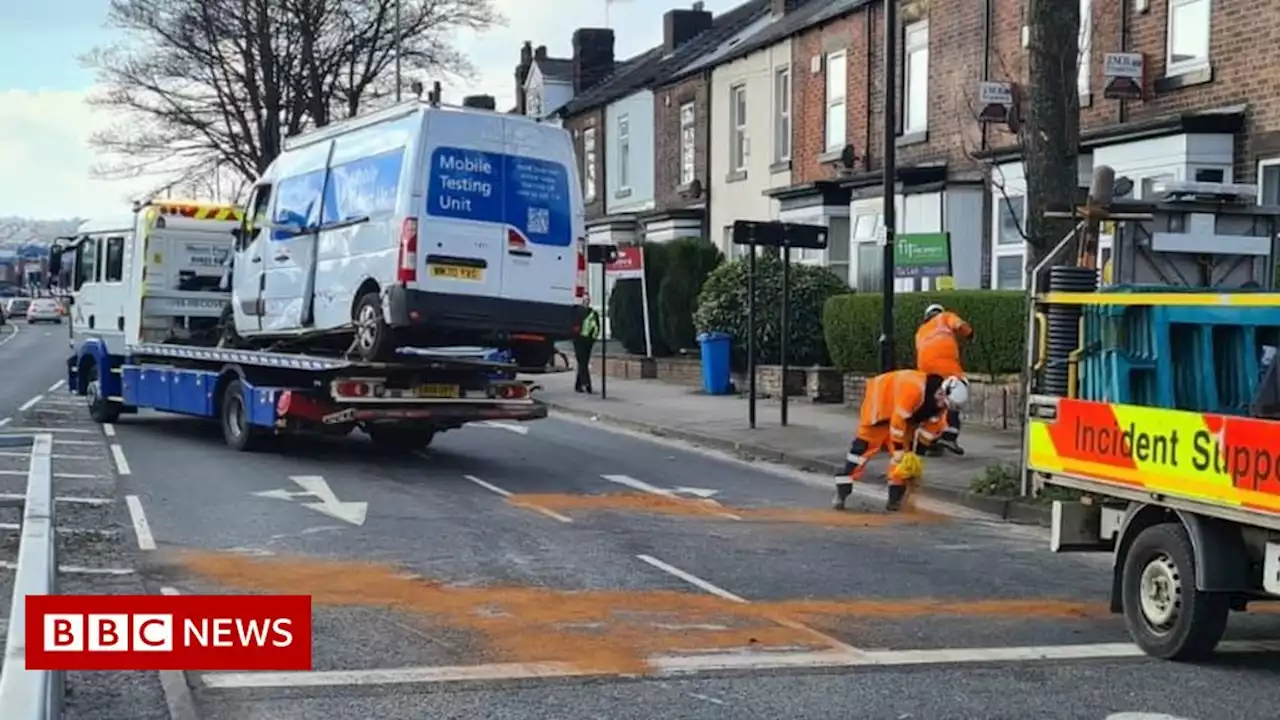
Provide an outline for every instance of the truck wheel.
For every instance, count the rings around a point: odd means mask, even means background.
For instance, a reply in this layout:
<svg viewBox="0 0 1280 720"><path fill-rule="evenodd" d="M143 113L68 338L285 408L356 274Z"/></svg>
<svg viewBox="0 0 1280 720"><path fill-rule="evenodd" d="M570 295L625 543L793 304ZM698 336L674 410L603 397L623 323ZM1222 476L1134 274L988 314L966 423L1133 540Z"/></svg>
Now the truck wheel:
<svg viewBox="0 0 1280 720"><path fill-rule="evenodd" d="M259 429L250 424L248 409L244 399L243 386L239 379L229 381L223 392L221 404L221 424L227 445L237 451L251 451L258 445L262 435Z"/></svg>
<svg viewBox="0 0 1280 720"><path fill-rule="evenodd" d="M1161 659L1181 661L1199 660L1210 656L1224 634L1230 610L1230 594L1196 591L1196 572L1194 550L1186 530L1180 523L1165 523L1143 529L1132 544L1123 567L1121 593L1126 624L1136 644L1149 655Z"/></svg>
<svg viewBox="0 0 1280 720"><path fill-rule="evenodd" d="M384 426L372 425L366 429L375 447L381 451L397 454L405 454L426 448L434 439L435 433L434 429L393 426Z"/></svg>
<svg viewBox="0 0 1280 720"><path fill-rule="evenodd" d="M393 330L385 321L382 311L381 297L376 291L370 291L359 297L353 312L353 322L355 329L353 349L361 360L370 362L388 359L394 350Z"/></svg>
<svg viewBox="0 0 1280 720"><path fill-rule="evenodd" d="M120 403L107 399L102 393L97 362L89 364L86 374L87 383L86 388L86 395L90 417L95 422L102 424L115 422L121 413L122 407Z"/></svg>

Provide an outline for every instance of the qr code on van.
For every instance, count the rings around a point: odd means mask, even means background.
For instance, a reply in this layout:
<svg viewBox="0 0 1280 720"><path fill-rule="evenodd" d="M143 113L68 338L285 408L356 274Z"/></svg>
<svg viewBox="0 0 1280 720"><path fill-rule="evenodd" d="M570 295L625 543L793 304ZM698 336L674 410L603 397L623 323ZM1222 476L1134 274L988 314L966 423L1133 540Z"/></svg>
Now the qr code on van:
<svg viewBox="0 0 1280 720"><path fill-rule="evenodd" d="M543 208L529 207L527 217L527 233L543 235L550 233L550 216L549 209Z"/></svg>

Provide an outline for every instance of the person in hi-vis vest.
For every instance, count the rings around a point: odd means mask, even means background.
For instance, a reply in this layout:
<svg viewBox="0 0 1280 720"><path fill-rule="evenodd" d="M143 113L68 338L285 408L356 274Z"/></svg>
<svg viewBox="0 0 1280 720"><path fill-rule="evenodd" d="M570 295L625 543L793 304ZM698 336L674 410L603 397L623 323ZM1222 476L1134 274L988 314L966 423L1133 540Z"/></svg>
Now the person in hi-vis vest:
<svg viewBox="0 0 1280 720"><path fill-rule="evenodd" d="M585 305L585 313L579 333L574 339L575 362L576 368L575 392L593 393L592 380L590 372L590 359L595 341L599 336L600 326L599 315L588 301Z"/></svg>
<svg viewBox="0 0 1280 720"><path fill-rule="evenodd" d="M924 313L924 318L915 335L916 364L918 370L927 374L945 377L966 378L961 362L960 341L972 340L974 334L971 326L957 314L936 303L928 306ZM944 448L962 456L965 451L957 444L961 426L960 412L954 410L948 414L948 425L931 449L930 454L939 454Z"/></svg>

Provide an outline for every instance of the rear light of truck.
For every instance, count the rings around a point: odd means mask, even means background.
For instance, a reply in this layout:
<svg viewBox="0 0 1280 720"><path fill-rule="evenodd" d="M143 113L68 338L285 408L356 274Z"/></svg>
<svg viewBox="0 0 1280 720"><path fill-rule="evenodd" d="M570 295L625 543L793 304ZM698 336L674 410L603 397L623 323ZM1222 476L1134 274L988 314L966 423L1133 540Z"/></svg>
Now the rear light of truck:
<svg viewBox="0 0 1280 720"><path fill-rule="evenodd" d="M417 282L418 240L418 222L416 218L406 218L403 223L399 243L399 258L397 276L397 281L401 283Z"/></svg>
<svg viewBox="0 0 1280 720"><path fill-rule="evenodd" d="M529 390L527 385L522 382L499 385L495 387L493 393L496 398L503 400L520 400L529 397Z"/></svg>
<svg viewBox="0 0 1280 720"><path fill-rule="evenodd" d="M575 300L581 303L585 303L587 296L587 288L589 280L586 239L581 237L578 241L577 252L577 272L575 284Z"/></svg>
<svg viewBox="0 0 1280 720"><path fill-rule="evenodd" d="M369 384L361 381L340 381L334 384L334 394L341 398L352 397L367 397L373 393Z"/></svg>

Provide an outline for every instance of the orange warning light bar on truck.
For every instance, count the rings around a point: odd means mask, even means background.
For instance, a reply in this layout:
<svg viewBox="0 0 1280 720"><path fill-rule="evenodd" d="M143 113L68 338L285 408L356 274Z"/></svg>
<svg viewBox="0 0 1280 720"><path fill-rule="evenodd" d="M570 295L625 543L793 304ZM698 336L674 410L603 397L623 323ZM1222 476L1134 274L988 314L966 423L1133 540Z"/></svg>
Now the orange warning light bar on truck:
<svg viewBox="0 0 1280 720"><path fill-rule="evenodd" d="M1056 412L1040 418L1033 411L1028 428L1027 462L1031 470L1123 485L1130 488L1225 506L1280 514L1280 421L1057 398L1042 401L1056 403Z"/></svg>

